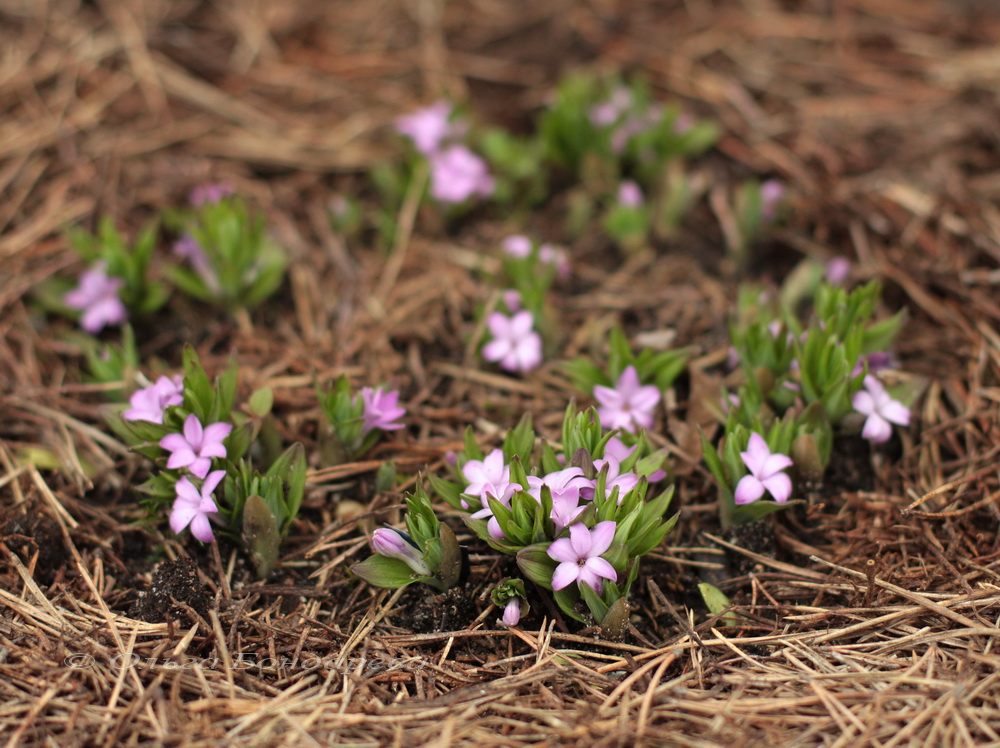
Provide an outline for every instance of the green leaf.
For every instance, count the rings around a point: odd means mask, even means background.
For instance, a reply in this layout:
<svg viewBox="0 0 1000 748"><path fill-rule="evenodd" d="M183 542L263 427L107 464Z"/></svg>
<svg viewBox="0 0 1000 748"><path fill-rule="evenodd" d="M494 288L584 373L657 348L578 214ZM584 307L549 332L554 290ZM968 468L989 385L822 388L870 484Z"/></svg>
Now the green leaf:
<svg viewBox="0 0 1000 748"><path fill-rule="evenodd" d="M258 417L264 417L270 413L273 405L273 392L270 387L262 387L253 392L248 401L248 405L251 412Z"/></svg>
<svg viewBox="0 0 1000 748"><path fill-rule="evenodd" d="M713 585L708 583L698 583L699 591L710 613L715 616L721 615L731 608L732 604L728 598L723 592ZM738 618L734 613L730 612L722 616L726 626L731 627L738 625Z"/></svg>
<svg viewBox="0 0 1000 748"><path fill-rule="evenodd" d="M545 589L552 590L552 576L557 565L556 561L549 556L546 552L550 544L548 541L527 546L518 551L516 556L518 565L524 576Z"/></svg>
<svg viewBox="0 0 1000 748"><path fill-rule="evenodd" d="M357 576L373 586L392 589L403 587L413 582L424 581L429 578L416 576L407 564L403 560L390 558L376 554L361 562L355 564L350 568Z"/></svg>

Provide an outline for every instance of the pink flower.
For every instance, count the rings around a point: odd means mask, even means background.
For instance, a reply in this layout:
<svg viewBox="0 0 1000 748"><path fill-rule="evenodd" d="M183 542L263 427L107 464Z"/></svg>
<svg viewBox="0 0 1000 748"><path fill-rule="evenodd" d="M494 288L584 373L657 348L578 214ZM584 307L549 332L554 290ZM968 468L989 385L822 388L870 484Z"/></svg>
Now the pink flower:
<svg viewBox="0 0 1000 748"><path fill-rule="evenodd" d="M570 537L558 539L552 542L546 553L553 559L560 562L553 573L552 588L557 591L563 589L573 582L589 584L597 594L602 594L603 579L617 580L617 574L613 566L600 556L610 548L616 529L616 523L612 521L599 522L591 531L581 524L570 525Z"/></svg>
<svg viewBox="0 0 1000 748"><path fill-rule="evenodd" d="M172 453L167 462L167 469L186 467L197 477L205 478L211 466L211 457L223 458L227 455L223 441L231 432L233 428L232 424L221 422L213 423L204 428L199 420L194 414L190 414L185 421L182 434L169 434L163 437L159 443L162 448Z"/></svg>
<svg viewBox="0 0 1000 748"><path fill-rule="evenodd" d="M770 179L762 183L760 187L761 213L762 220L766 223L773 221L777 216L781 204L785 196L786 190L784 183L776 179Z"/></svg>
<svg viewBox="0 0 1000 748"><path fill-rule="evenodd" d="M605 461L615 460L618 464L618 468L620 471L620 463L624 461L632 455L639 445L628 447L616 436L612 436L605 445L604 454L604 460L598 459L594 461L595 469L599 470L602 468ZM662 469L656 471L648 476L648 482L654 483L664 479L667 473ZM618 477L633 475L632 473L625 473ZM609 467L609 481L612 477L611 470Z"/></svg>
<svg viewBox="0 0 1000 748"><path fill-rule="evenodd" d="M787 501L792 491L791 477L781 471L794 464L790 458L782 454L772 454L764 438L756 432L750 435L747 451L739 453L750 473L743 477L737 485L735 493L735 503L740 505L754 502L762 497L766 490L770 493L779 504Z"/></svg>
<svg viewBox="0 0 1000 748"><path fill-rule="evenodd" d="M599 402L598 412L602 425L608 429L621 428L633 433L640 428L652 428L655 409L662 395L654 385L641 386L635 367L630 365L621 374L614 388L597 385L594 389L594 397Z"/></svg>
<svg viewBox="0 0 1000 748"><path fill-rule="evenodd" d="M218 293L221 287L216 273L212 267L205 250L195 238L189 234L185 234L173 244L173 253L188 260L194 270L203 281L208 289L214 293Z"/></svg>
<svg viewBox="0 0 1000 748"><path fill-rule="evenodd" d="M118 295L118 289L124 285L124 279L107 276L105 261L96 263L88 270L80 275L78 287L64 295L64 301L69 307L82 311L81 326L85 331L94 334L99 333L106 325L119 325L127 319L127 310Z"/></svg>
<svg viewBox="0 0 1000 748"><path fill-rule="evenodd" d="M442 100L410 114L399 118L396 122L396 128L399 133L411 139L417 151L429 157L439 150L444 140L461 135L465 127L449 122L453 109L447 102Z"/></svg>
<svg viewBox="0 0 1000 748"><path fill-rule="evenodd" d="M509 599L504 608L502 619L503 625L510 627L516 626L519 622L521 617L521 600L517 596Z"/></svg>
<svg viewBox="0 0 1000 748"><path fill-rule="evenodd" d="M881 384L874 376L868 375L864 381L865 390L853 394L852 404L856 411L867 416L861 435L875 443L882 443L890 438L892 431L891 423L906 426L910 423L910 410L898 401L892 399Z"/></svg>
<svg viewBox="0 0 1000 748"><path fill-rule="evenodd" d="M135 391L130 398L131 407L123 412L122 417L129 421L146 421L159 424L163 423L164 409L169 406L179 405L183 404L183 378L178 375L171 378L162 375L152 386Z"/></svg>
<svg viewBox="0 0 1000 748"><path fill-rule="evenodd" d="M486 321L493 339L483 347L482 355L486 361L498 363L504 369L515 372L527 372L537 367L542 361L542 339L533 329L534 318L531 312L523 309L509 318L497 311L489 314Z"/></svg>
<svg viewBox="0 0 1000 748"><path fill-rule="evenodd" d="M618 195L618 200L619 204L625 207L634 208L641 207L644 200L642 191L638 184L632 180L624 180L619 184Z"/></svg>
<svg viewBox="0 0 1000 748"><path fill-rule="evenodd" d="M192 206L199 207L205 204L214 204L220 202L226 197L233 195L235 191L233 186L228 183L221 182L219 183L204 183L199 185L192 189L189 195L189 201Z"/></svg>
<svg viewBox="0 0 1000 748"><path fill-rule="evenodd" d="M212 496L213 492L227 473L223 469L209 473L199 489L185 476L178 481L175 487L177 493L169 519L170 527L176 534L180 534L184 528L190 525L192 536L203 542L214 542L214 536L209 518L217 513L218 508Z"/></svg>
<svg viewBox="0 0 1000 748"><path fill-rule="evenodd" d="M372 547L376 553L386 557L402 560L416 573L422 576L430 576L432 572L430 568L424 560L420 551L410 543L397 531L387 528L379 528L374 530L371 540Z"/></svg>
<svg viewBox="0 0 1000 748"><path fill-rule="evenodd" d="M606 101L596 105L589 110L588 115L592 124L597 127L606 127L613 124L618 118L633 106L632 94L626 87L617 87Z"/></svg>
<svg viewBox="0 0 1000 748"><path fill-rule="evenodd" d="M546 243L539 246L539 260L544 263L551 265L555 269L555 273L558 278L565 281L570 276L571 268L568 254L565 249Z"/></svg>
<svg viewBox="0 0 1000 748"><path fill-rule="evenodd" d="M545 477L528 476L529 494L540 501L542 486L547 486L550 490L553 505L550 517L554 523L557 533L574 521L585 510L579 504L583 490L593 487L593 483L583 476L583 470L577 466L547 474Z"/></svg>
<svg viewBox="0 0 1000 748"><path fill-rule="evenodd" d="M607 465L607 473L605 485L606 495L610 495L615 487L619 488L618 504L626 494L638 485L639 477L636 473L630 472L621 473L620 461L613 456L608 455L603 459L593 459L594 468L599 472ZM582 491L583 498L590 499L594 498L596 487L596 478L589 487Z"/></svg>
<svg viewBox="0 0 1000 748"><path fill-rule="evenodd" d="M469 483L463 493L479 497L486 504L485 498L487 494L499 500L509 500L512 495L519 487L510 483L510 467L504 464L504 457L502 449L495 449L482 460L469 460L462 466L462 474Z"/></svg>
<svg viewBox="0 0 1000 748"><path fill-rule="evenodd" d="M844 284L848 279L850 275L852 267L851 261L844 257L835 257L829 261L826 265L824 276L825 280L833 285L839 286Z"/></svg>
<svg viewBox="0 0 1000 748"><path fill-rule="evenodd" d="M463 145L453 145L429 155L431 167L431 196L436 200L446 203L460 203L473 196L487 197L492 194L495 184L489 172L485 161Z"/></svg>
<svg viewBox="0 0 1000 748"><path fill-rule="evenodd" d="M470 515L474 519L488 519L487 526L487 530L491 537L498 540L504 538L505 536L486 498L486 494L483 495L483 505L481 509ZM503 495L496 496L489 494L507 508L511 508L511 497L515 491L507 492L505 491Z"/></svg>
<svg viewBox="0 0 1000 748"><path fill-rule="evenodd" d="M518 234L511 235L502 240L501 246L505 253L513 257L524 258L530 256L532 249L532 241L525 235Z"/></svg>
<svg viewBox="0 0 1000 748"><path fill-rule="evenodd" d="M406 415L406 410L398 405L399 391L383 392L381 388L375 389L366 387L361 390L361 396L363 403L363 416L364 420L363 433L367 433L376 428L386 431L402 429L404 425L394 421Z"/></svg>

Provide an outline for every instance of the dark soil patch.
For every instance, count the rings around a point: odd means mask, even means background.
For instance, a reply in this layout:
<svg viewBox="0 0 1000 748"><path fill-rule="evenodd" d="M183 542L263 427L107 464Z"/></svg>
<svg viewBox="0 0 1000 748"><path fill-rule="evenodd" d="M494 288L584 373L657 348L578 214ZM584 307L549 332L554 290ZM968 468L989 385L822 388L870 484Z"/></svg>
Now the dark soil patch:
<svg viewBox="0 0 1000 748"><path fill-rule="evenodd" d="M427 633L462 629L472 623L482 610L479 601L474 597L473 588L468 584L450 589L443 593L436 593L429 587L422 585L413 585L404 593L392 615L396 624L410 629L416 633Z"/></svg>
<svg viewBox="0 0 1000 748"><path fill-rule="evenodd" d="M162 563L154 573L151 585L148 589L140 592L138 598L129 611L130 617L152 623L180 619L188 620L194 623L192 612L204 619L208 613L211 597L199 576L195 562L189 558L180 558Z"/></svg>
<svg viewBox="0 0 1000 748"><path fill-rule="evenodd" d="M0 537L9 549L17 555L25 565L31 568L31 561L38 554L33 570L36 579L47 586L53 582L57 574L65 565L66 555L59 527L51 520L34 513L30 512L10 519L0 528Z"/></svg>

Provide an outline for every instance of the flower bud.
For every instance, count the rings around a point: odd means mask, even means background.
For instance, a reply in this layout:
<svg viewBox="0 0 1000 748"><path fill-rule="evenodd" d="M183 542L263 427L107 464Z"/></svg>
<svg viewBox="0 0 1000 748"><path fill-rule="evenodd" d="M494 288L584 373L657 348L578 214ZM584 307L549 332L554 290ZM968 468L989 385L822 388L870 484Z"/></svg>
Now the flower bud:
<svg viewBox="0 0 1000 748"><path fill-rule="evenodd" d="M816 481L820 479L824 471L824 466L815 437L808 433L803 433L796 437L791 446L790 454L800 478L807 481Z"/></svg>
<svg viewBox="0 0 1000 748"><path fill-rule="evenodd" d="M403 561L416 573L421 576L430 576L432 571L421 557L418 550L404 539L401 534L394 530L385 528L379 528L374 531L371 541L373 549L378 554L391 558L395 558Z"/></svg>
<svg viewBox="0 0 1000 748"><path fill-rule="evenodd" d="M505 604L502 621L506 626L511 627L516 626L519 622L521 615L521 602L519 597L513 597Z"/></svg>

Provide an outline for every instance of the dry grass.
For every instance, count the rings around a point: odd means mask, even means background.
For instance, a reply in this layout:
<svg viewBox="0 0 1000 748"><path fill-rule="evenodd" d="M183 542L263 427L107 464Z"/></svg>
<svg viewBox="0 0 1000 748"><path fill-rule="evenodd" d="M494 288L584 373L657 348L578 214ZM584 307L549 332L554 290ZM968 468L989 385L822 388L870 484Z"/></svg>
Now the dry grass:
<svg viewBox="0 0 1000 748"><path fill-rule="evenodd" d="M320 2L3 0L0 11L0 493L7 516L43 516L66 561L46 569L42 548L11 533L0 547L0 734L5 745L461 745L690 745L965 746L1000 743L998 470L1000 219L1000 101L1000 17L988 2L726 0ZM390 150L384 133L396 115L444 93L467 98L482 116L520 127L564 69L581 62L644 70L658 90L723 123L726 133L713 166L723 179L751 172L781 175L796 189L795 217L776 241L810 256L852 255L858 278L882 277L888 305L911 310L898 350L906 370L928 379L927 391L900 457L877 453L872 484L825 499L779 525L780 560L751 554L749 575L725 583L741 618L735 627L686 605L694 567L710 567L726 540L711 538L711 490L696 463L697 409L679 402L660 441L677 459L685 517L636 602L636 637L628 644L601 643L547 616L538 630L497 630L492 609L462 630L417 635L396 622L400 596L354 586L344 571L365 547L355 522L338 522L338 502L357 497L391 516L400 497L370 494L375 460L313 473L309 498L279 581L250 584L237 553L224 549L197 557L214 604L169 623L145 623L126 616L136 588L148 582L155 546L171 559L196 551L129 525L137 517L129 488L140 462L98 428L99 388L80 384L78 351L62 322L37 316L28 292L41 281L74 268L60 229L105 213L129 230L206 178L228 180L267 209L275 233L295 257L288 298L239 326L189 316L143 340L143 350L176 361L176 343L194 337L210 369L236 354L244 387L273 386L284 437L303 438L317 418L312 383L340 373L402 385L416 427L382 451L407 474L438 463L469 422L488 437L531 409L551 428L571 392L551 369L520 381L472 368L471 309L487 300L474 272L504 229L487 217L448 237L403 213L408 227L387 257L343 244L326 223L325 202ZM622 315L698 348L692 391L724 353L724 320L735 279L707 272L693 250L641 256L610 272L597 247L573 247L585 295L563 291L557 303L574 333L564 348L573 356ZM64 468L42 473L18 458L35 445L56 453ZM496 565L489 555L472 559L483 576ZM765 253L757 270L765 277L779 273ZM707 216L700 241L719 239Z"/></svg>

